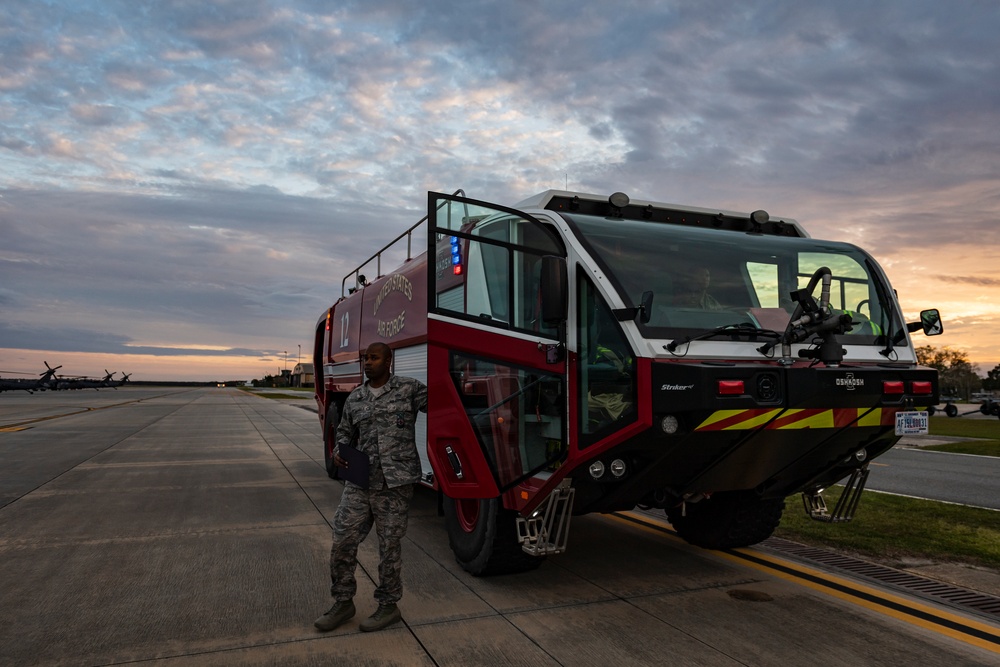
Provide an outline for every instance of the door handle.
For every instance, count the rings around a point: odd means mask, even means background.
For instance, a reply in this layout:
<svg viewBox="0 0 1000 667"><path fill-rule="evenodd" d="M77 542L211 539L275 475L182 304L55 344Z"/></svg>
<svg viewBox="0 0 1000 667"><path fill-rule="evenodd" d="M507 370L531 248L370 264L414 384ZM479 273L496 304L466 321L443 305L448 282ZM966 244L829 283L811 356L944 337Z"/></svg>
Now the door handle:
<svg viewBox="0 0 1000 667"><path fill-rule="evenodd" d="M445 452L454 471L457 479L461 480L463 479L463 475L461 462L457 454L450 445L445 447Z"/></svg>

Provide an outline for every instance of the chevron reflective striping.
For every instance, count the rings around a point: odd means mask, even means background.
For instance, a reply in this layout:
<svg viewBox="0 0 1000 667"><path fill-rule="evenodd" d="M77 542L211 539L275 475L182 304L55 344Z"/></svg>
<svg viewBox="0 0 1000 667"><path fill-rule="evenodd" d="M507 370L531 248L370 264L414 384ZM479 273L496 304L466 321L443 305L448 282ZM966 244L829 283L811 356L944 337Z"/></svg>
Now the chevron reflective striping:
<svg viewBox="0 0 1000 667"><path fill-rule="evenodd" d="M785 410L773 409L720 410L714 412L694 429L698 431L750 430L763 428L769 430L819 429L842 428L851 426L872 427L894 425L897 408L840 408L834 409L806 408Z"/></svg>
<svg viewBox="0 0 1000 667"><path fill-rule="evenodd" d="M716 411L694 430L744 430L758 428L780 413L781 409L748 409L746 410L722 410Z"/></svg>
<svg viewBox="0 0 1000 667"><path fill-rule="evenodd" d="M834 428L835 422L834 409L789 409L768 428L782 429Z"/></svg>

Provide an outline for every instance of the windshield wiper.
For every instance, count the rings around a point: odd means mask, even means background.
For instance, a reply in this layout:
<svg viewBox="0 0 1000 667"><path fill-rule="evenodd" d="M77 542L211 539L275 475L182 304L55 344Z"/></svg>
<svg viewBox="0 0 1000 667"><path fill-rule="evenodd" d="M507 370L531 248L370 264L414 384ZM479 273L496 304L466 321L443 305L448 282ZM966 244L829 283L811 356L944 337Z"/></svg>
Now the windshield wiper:
<svg viewBox="0 0 1000 667"><path fill-rule="evenodd" d="M729 336L735 341L746 335L750 341L757 341L759 337L780 340L781 334L773 330L761 328L749 322L742 322L722 326L691 336L687 336L683 339L673 341L664 346L667 351L673 353L678 347L697 340L704 340L721 336Z"/></svg>

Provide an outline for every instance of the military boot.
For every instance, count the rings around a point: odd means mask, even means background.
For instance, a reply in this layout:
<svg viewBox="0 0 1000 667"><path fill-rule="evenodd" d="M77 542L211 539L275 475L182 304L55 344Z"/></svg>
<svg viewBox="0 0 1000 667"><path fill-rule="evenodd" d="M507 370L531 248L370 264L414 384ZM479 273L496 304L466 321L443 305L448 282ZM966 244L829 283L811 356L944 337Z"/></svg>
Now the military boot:
<svg viewBox="0 0 1000 667"><path fill-rule="evenodd" d="M363 631L368 632L380 630L401 620L401 614L396 604L381 604L373 615L361 622L359 628Z"/></svg>
<svg viewBox="0 0 1000 667"><path fill-rule="evenodd" d="M350 619L353 618L356 612L355 606L352 600L349 600L336 603L325 613L314 621L315 627L321 631L325 632L332 631Z"/></svg>

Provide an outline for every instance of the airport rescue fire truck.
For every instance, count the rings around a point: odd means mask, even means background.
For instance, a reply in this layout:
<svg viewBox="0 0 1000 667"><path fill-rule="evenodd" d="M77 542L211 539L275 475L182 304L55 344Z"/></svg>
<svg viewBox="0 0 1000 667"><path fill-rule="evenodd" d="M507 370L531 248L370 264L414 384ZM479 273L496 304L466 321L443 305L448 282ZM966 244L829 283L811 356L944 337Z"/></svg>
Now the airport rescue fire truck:
<svg viewBox="0 0 1000 667"><path fill-rule="evenodd" d="M910 332L941 333L939 311L923 310L919 321L907 323L886 275L870 255L852 244L813 239L794 219L771 217L764 211L740 213L572 192L546 191L510 208L472 199L456 194L428 193L427 216L344 278L339 299L319 319L315 333L314 364L325 461L331 477L335 429L348 393L364 381L361 355L370 342L383 341L393 349L393 371L428 384L428 412L418 420L417 437L425 485L438 491L451 547L463 568L476 575L523 571L566 549L571 516L642 508L663 510L680 537L708 549L746 546L765 540L778 525L788 496L799 493L811 518L831 522L851 520L863 491L870 461L892 447L903 434L927 433L927 407L939 402L937 372L918 365ZM402 266L383 274L382 260L406 242ZM845 486L835 506L827 507L822 491L840 481ZM412 239L426 235L427 252L414 252Z"/></svg>

